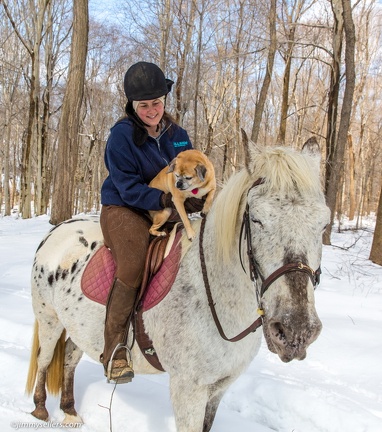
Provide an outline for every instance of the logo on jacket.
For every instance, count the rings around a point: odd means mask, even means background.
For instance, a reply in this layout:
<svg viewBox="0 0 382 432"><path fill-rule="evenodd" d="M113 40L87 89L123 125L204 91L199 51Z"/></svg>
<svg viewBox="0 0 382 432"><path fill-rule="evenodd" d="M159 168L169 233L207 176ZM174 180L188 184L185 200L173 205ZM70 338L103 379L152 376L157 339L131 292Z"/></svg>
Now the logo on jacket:
<svg viewBox="0 0 382 432"><path fill-rule="evenodd" d="M176 148L180 147L184 147L188 145L188 141L182 141L178 142L174 142L174 147Z"/></svg>

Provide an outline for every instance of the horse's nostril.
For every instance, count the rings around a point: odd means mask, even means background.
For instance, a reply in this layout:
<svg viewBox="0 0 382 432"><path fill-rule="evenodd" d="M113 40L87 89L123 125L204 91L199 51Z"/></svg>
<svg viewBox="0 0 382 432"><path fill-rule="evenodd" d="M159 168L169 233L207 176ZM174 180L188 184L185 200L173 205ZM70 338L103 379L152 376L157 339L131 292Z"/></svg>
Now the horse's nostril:
<svg viewBox="0 0 382 432"><path fill-rule="evenodd" d="M285 332L283 326L280 322L276 322L271 324L271 334L274 340L285 344L286 338Z"/></svg>

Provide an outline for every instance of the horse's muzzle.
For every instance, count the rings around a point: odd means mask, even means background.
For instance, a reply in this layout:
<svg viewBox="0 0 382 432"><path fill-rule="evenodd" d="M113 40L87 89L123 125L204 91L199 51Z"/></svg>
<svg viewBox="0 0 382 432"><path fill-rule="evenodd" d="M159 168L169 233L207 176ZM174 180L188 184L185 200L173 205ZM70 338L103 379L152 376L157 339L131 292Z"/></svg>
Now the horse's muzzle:
<svg viewBox="0 0 382 432"><path fill-rule="evenodd" d="M270 351L279 355L280 359L284 362L289 362L294 359L299 360L303 360L306 356L306 351L309 345L316 340L320 333L322 328L322 323L318 318L312 322L311 322L302 328L294 328L293 325L288 325L276 320L271 320L268 322L264 322L264 333L267 344Z"/></svg>

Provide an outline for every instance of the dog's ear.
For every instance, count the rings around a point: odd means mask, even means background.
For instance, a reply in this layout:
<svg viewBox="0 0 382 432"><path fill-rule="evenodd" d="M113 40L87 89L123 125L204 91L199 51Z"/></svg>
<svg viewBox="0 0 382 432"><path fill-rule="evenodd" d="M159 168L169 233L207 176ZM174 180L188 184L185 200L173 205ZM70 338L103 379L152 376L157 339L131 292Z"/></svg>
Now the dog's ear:
<svg viewBox="0 0 382 432"><path fill-rule="evenodd" d="M198 176L201 181L204 181L207 170L205 166L201 164L198 164L195 169L196 172Z"/></svg>
<svg viewBox="0 0 382 432"><path fill-rule="evenodd" d="M170 163L167 173L172 173L174 171L176 163L176 158L174 158Z"/></svg>

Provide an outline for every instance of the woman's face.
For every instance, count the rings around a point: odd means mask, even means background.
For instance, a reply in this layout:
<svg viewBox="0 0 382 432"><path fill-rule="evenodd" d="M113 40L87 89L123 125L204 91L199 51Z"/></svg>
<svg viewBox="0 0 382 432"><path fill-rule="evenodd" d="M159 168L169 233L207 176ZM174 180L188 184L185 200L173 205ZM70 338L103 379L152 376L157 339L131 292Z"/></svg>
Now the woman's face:
<svg viewBox="0 0 382 432"><path fill-rule="evenodd" d="M139 101L138 105L136 109L136 113L141 120L150 127L156 127L162 119L164 112L164 105L162 101L158 99L150 100Z"/></svg>

